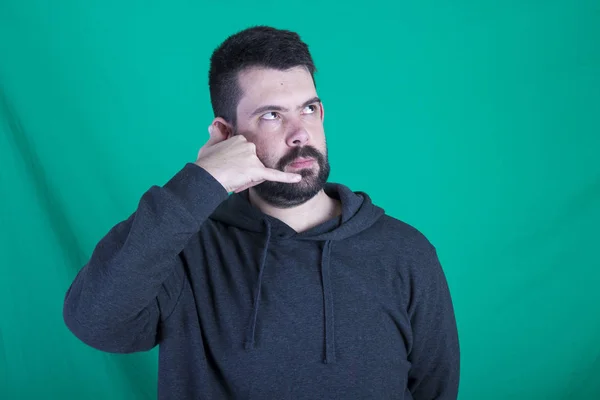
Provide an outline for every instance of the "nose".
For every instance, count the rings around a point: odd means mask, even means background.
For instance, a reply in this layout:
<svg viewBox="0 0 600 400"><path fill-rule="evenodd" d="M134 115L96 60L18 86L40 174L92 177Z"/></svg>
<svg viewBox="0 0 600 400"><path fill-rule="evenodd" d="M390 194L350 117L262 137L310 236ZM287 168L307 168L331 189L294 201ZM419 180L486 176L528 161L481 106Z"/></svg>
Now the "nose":
<svg viewBox="0 0 600 400"><path fill-rule="evenodd" d="M293 147L300 147L305 145L309 140L309 135L307 131L304 127L300 126L296 126L291 132L287 138L287 142L288 146Z"/></svg>

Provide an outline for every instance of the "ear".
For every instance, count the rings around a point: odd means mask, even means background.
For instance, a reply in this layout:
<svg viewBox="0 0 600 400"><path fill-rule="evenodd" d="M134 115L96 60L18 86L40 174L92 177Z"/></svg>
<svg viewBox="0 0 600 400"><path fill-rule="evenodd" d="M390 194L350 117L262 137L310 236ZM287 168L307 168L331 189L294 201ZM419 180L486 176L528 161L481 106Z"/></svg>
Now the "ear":
<svg viewBox="0 0 600 400"><path fill-rule="evenodd" d="M232 125L223 118L221 117L217 117L212 121L211 125L212 125L221 131L226 137L228 139L234 135L234 129Z"/></svg>

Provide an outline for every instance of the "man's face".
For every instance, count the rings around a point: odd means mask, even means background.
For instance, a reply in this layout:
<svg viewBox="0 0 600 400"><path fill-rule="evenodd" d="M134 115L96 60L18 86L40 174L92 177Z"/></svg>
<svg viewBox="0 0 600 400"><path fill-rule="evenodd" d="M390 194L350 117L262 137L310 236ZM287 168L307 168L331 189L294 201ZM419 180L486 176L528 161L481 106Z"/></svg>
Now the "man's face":
<svg viewBox="0 0 600 400"><path fill-rule="evenodd" d="M242 97L238 104L236 133L244 135L246 139L256 145L257 156L266 167L300 174L304 177L299 183L283 183L266 181L254 187L255 192L265 201L280 208L286 208L301 204L315 196L324 186L329 176L330 171L323 125L323 108L317 96L315 87L310 73L304 67L297 67L284 71L271 69L253 68L241 71L238 81L243 93Z"/></svg>

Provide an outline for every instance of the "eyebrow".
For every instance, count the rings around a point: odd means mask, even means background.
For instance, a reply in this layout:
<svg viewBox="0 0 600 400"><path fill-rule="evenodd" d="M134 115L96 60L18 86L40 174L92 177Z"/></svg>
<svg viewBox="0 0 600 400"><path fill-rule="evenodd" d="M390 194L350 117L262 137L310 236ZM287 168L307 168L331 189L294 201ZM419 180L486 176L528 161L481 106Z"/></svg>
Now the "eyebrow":
<svg viewBox="0 0 600 400"><path fill-rule="evenodd" d="M281 106L273 105L266 105L258 108L251 113L250 116L251 117L264 113L268 111L276 111L285 112L290 111L286 108ZM316 103L320 103L322 101L316 96L306 101L301 105L297 108L300 110L304 108L309 105Z"/></svg>

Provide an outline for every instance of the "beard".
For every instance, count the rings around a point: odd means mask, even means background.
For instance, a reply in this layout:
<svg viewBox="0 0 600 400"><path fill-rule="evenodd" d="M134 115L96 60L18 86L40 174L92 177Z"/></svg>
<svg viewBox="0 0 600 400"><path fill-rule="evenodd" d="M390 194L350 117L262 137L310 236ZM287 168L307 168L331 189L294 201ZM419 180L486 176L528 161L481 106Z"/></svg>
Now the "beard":
<svg viewBox="0 0 600 400"><path fill-rule="evenodd" d="M316 169L314 164L307 168L293 171L302 176L302 181L295 183L286 183L270 181L266 181L253 187L256 194L266 202L278 208L290 208L304 203L318 194L324 187L329 177L330 172L330 168L327 151L323 154L314 147L310 146L294 147L288 154L281 158L275 166L266 165L262 159L261 161L265 166L282 171L284 171L286 166L299 157L314 159L317 165Z"/></svg>

